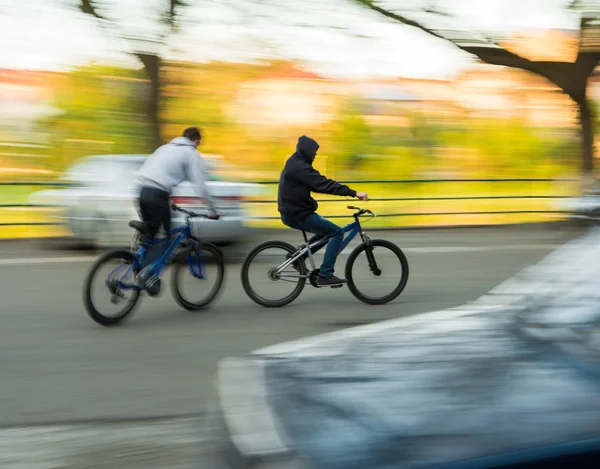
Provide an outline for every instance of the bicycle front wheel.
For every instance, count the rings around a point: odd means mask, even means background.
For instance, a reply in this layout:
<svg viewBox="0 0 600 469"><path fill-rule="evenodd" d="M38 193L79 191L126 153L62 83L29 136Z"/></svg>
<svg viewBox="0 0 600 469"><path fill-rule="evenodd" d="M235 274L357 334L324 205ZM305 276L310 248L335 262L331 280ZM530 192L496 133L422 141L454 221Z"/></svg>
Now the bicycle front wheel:
<svg viewBox="0 0 600 469"><path fill-rule="evenodd" d="M190 311L197 311L210 305L217 297L221 289L224 278L224 261L222 253L218 247L208 243L199 243L185 251L181 257L184 262L179 262L174 265L171 280L172 293L175 300L181 307Z"/></svg>
<svg viewBox="0 0 600 469"><path fill-rule="evenodd" d="M257 304L267 307L282 307L294 301L301 294L306 282L306 267L304 261L300 259L295 262L297 269L290 265L281 272L277 272L279 266L283 264L287 258L295 253L297 249L288 243L280 241L269 241L256 246L246 257L242 266L241 276L243 288L248 296Z"/></svg>
<svg viewBox="0 0 600 469"><path fill-rule="evenodd" d="M355 297L366 304L375 305L385 304L393 300L402 293L408 281L409 271L408 261L400 248L390 241L376 239L360 245L349 255L346 265L346 276L349 289Z"/></svg>
<svg viewBox="0 0 600 469"><path fill-rule="evenodd" d="M135 263L136 255L130 251L124 250L109 251L99 258L92 266L84 282L83 300L88 315L97 323L104 326L112 326L121 323L133 310L139 298L140 290L135 287L137 268ZM95 280L99 279L99 289L96 289Z"/></svg>

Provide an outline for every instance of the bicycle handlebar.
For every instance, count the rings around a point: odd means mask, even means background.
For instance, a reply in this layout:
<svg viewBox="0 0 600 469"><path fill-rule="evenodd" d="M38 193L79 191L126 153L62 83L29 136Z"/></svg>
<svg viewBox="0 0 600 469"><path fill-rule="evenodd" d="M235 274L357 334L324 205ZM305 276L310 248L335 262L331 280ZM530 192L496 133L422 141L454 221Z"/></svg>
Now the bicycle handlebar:
<svg viewBox="0 0 600 469"><path fill-rule="evenodd" d="M209 215L200 214L186 210L178 206L174 203L171 203L171 207L173 210L178 211L185 214L189 218L199 217L200 218L205 218L210 219Z"/></svg>
<svg viewBox="0 0 600 469"><path fill-rule="evenodd" d="M370 210L368 209L361 209L360 207L354 206L348 206L347 208L351 210L359 210L352 216L358 217L366 213L370 214L373 217L377 216Z"/></svg>

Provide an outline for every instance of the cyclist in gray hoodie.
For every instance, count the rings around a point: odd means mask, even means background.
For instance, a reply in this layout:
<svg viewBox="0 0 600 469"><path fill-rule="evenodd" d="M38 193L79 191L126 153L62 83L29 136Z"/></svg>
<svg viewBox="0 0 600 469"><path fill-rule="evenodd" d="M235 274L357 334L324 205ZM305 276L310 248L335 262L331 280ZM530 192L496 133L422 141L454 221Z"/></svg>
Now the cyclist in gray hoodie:
<svg viewBox="0 0 600 469"><path fill-rule="evenodd" d="M206 172L197 148L201 141L201 133L197 127L188 127L181 136L158 148L144 163L135 175L139 193L138 204L141 217L147 228L147 235L150 239L154 238L162 225L168 240L171 227L171 210L169 199L173 188L186 180L193 184L198 194L206 200L210 211L209 218L218 220L219 216L216 210L214 200L208 190L206 183ZM168 248L169 243L161 243L155 253L150 253L148 261L155 258Z"/></svg>
<svg viewBox="0 0 600 469"><path fill-rule="evenodd" d="M196 149L201 141L201 135L199 129L194 126L184 130L183 135L160 147L147 159L136 174L137 183L141 188L138 201L142 219L147 226L149 236L153 238L162 226L168 237L171 226L171 213L169 198L173 188L186 180L191 182L199 193L207 202L211 213L208 218L218 219L218 215L215 207L214 200L207 189L205 169L201 159Z"/></svg>

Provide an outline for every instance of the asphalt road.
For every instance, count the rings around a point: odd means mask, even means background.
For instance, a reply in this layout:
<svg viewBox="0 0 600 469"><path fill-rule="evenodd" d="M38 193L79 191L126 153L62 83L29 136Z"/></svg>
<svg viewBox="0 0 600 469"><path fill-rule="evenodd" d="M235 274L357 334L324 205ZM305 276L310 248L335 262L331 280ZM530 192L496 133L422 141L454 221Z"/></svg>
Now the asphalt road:
<svg viewBox="0 0 600 469"><path fill-rule="evenodd" d="M309 286L292 305L281 309L265 309L249 301L241 287L239 258L252 245L271 235L266 233L245 246L228 249L227 278L223 294L215 305L202 313L191 313L178 308L167 289L158 299L144 298L130 321L118 328L107 329L93 323L82 308L82 281L92 260L90 253L40 249L39 243L10 242L0 243L0 283L4 293L0 309L2 317L0 348L0 423L3 428L37 425L68 425L78 421L88 424L163 417L190 416L202 413L206 397L211 395L216 364L220 358L244 353L256 348L360 324L458 306L477 298L499 283L540 258L572 236L575 232L542 227L410 231L370 233L372 238L383 237L396 243L404 249L410 263L411 273L407 288L400 297L388 305L369 307L355 299L346 288L317 290ZM72 467L67 465L26 466L17 465L28 452L25 445L20 453L0 462L3 467ZM0 433L0 444L16 448L15 434L6 429ZM84 467L138 467L134 463L108 466L98 462ZM296 244L299 238L287 232L277 236Z"/></svg>

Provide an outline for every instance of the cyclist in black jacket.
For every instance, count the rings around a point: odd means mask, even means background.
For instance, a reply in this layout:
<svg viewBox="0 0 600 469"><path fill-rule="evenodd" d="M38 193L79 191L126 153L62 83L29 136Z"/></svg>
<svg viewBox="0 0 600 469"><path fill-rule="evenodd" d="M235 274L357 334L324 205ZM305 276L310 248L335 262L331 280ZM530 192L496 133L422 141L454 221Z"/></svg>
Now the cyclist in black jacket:
<svg viewBox="0 0 600 469"><path fill-rule="evenodd" d="M324 257L317 282L319 286L338 286L343 284L347 281L334 276L334 268L338 252L342 243L344 235L340 227L317 214L318 204L311 196L311 192L323 193L341 196L354 197L364 200L368 200L368 194L364 192L357 192L347 186L330 179L320 174L312 165L320 145L314 140L306 136L301 136L298 140L296 151L287 161L280 177L278 193L278 207L283 223L292 228L315 234L311 239L311 243L325 236L331 236Z"/></svg>

